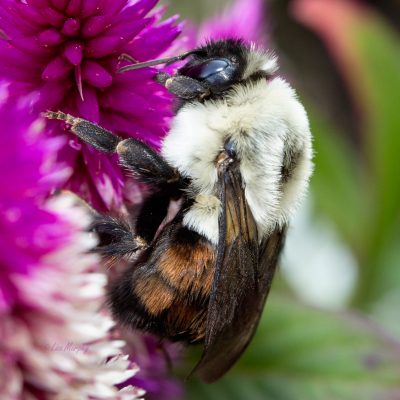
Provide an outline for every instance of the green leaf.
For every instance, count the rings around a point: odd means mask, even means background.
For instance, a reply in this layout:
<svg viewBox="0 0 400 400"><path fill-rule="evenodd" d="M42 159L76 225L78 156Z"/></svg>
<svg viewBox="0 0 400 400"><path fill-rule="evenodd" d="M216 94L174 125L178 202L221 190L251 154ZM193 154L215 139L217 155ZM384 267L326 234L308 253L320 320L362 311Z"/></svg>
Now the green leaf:
<svg viewBox="0 0 400 400"><path fill-rule="evenodd" d="M385 257L384 253L388 251L400 218L400 117L398 96L400 92L400 38L396 31L377 16L371 16L365 21L358 21L351 29L351 36L353 43L353 56L357 61L359 71L357 84L359 97L364 109L367 157L370 162L370 168L368 172L368 182L373 191L373 207L370 214L369 239L365 244L364 260L365 264L358 295L358 304L371 302L375 298L379 298L388 288L381 283L386 280L388 275L393 275L392 270L385 265L380 264L381 259ZM396 283L400 283L399 276Z"/></svg>
<svg viewBox="0 0 400 400"><path fill-rule="evenodd" d="M206 385L192 378L188 385L187 400L207 399L230 400L240 400L244 399L259 400L343 400L389 398L395 393L400 397L400 359L398 343L393 343L379 333L371 323L360 317L356 317L348 314L344 315L312 309L281 295L275 293L269 300L257 333L245 354L234 368L216 384Z"/></svg>
<svg viewBox="0 0 400 400"><path fill-rule="evenodd" d="M296 1L295 13L301 21L313 29L324 41L346 82L356 110L360 118L361 138L360 161L352 153L348 144L343 145L347 150L340 154L340 148L334 142L340 138L320 123L315 124L316 147L324 151L316 161L324 167L318 172L319 164L315 166L318 192L315 200L323 205L355 252L360 266L360 279L354 302L357 306L367 309L387 291L400 286L400 275L393 270L394 262L381 263L389 258L387 254L391 252L393 239L400 241L398 226L400 214L400 136L399 132L400 118L398 97L400 92L400 37L397 31L372 9L356 2L338 2ZM342 185L338 184L336 194L328 187L332 174L329 168L337 170L336 182L342 181ZM349 190L349 184L359 193L353 196ZM354 167L358 165L359 170L354 179ZM322 186L325 179L327 193ZM332 144L332 153L328 150Z"/></svg>
<svg viewBox="0 0 400 400"><path fill-rule="evenodd" d="M372 177L375 181L377 192L378 224L380 234L390 232L394 224L398 224L394 219L400 215L400 136L399 132L400 120L399 106L400 84L400 36L379 18L371 18L368 24L359 24L353 28L355 46L360 65L362 66L359 85L362 85L365 96L366 113L365 113L367 140L367 150L373 169Z"/></svg>
<svg viewBox="0 0 400 400"><path fill-rule="evenodd" d="M316 210L334 221L342 237L354 248L362 247L363 242L361 233L365 231L362 228L368 212L368 198L361 188L362 173L357 155L350 145L344 138L344 135L338 132L325 121L309 103L306 107L309 115L311 129L313 133L314 161L315 167L314 174L311 180L311 190L314 195Z"/></svg>

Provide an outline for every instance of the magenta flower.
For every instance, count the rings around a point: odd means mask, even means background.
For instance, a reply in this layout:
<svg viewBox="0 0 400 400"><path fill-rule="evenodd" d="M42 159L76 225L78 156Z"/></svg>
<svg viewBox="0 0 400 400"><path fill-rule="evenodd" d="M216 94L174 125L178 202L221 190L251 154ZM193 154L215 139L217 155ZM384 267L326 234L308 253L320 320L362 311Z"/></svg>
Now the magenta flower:
<svg viewBox="0 0 400 400"><path fill-rule="evenodd" d="M101 312L106 277L103 273L93 272L97 266L98 258L87 252L96 242L85 232L89 219L85 211L75 205L69 196L59 196L47 201L48 195L54 185L65 178L69 171L53 162L55 153L62 143L61 139L47 138L42 133L44 122L36 119L28 114L31 104L30 99L10 100L7 87L3 82L0 86L0 167L2 172L0 192L0 398L17 400L30 399L134 399L143 394L143 390L132 387L124 388L122 392L115 386L135 374L137 369L120 351L124 341L109 340L109 331L114 325L109 317Z"/></svg>
<svg viewBox="0 0 400 400"><path fill-rule="evenodd" d="M34 91L38 92L37 111L60 110L94 121L122 136L132 136L140 138L157 147L167 127L167 122L171 114L169 97L163 88L151 80L154 71L148 69L122 74L115 73L119 65L118 57L123 53L127 53L135 59L141 61L157 57L169 48L180 31L180 26L175 25L175 17L160 23L163 9L151 12L158 0L139 0L135 2L124 0L105 1L101 0L3 0L0 4L0 59L0 74L12 83L11 91L18 96ZM78 193L100 209L121 207L123 182L121 172L114 159L100 154L65 131L60 123L51 123L52 135L61 135L68 138L67 145L58 151L58 159L72 168L73 173L63 186L69 188Z"/></svg>

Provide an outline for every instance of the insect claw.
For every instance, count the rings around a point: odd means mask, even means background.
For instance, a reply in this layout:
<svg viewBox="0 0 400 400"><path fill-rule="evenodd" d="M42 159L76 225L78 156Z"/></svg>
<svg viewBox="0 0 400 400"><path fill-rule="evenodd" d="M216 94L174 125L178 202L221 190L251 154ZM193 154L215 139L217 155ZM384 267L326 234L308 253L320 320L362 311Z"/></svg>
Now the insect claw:
<svg viewBox="0 0 400 400"><path fill-rule="evenodd" d="M48 111L41 113L41 116L48 119L60 120L65 122L68 124L73 125L77 123L80 119L76 118L69 114L67 114L61 111L56 112L48 110Z"/></svg>

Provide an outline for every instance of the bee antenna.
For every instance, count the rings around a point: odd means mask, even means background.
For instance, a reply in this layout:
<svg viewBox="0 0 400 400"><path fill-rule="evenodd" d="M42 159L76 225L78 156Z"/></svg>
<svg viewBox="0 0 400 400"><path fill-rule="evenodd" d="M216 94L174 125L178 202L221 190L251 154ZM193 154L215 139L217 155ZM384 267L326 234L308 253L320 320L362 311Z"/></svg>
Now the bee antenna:
<svg viewBox="0 0 400 400"><path fill-rule="evenodd" d="M154 60L133 64L127 65L117 70L118 73L123 73L127 71L139 69L156 65L163 64L167 64L174 63L174 62L182 60L190 55L195 53L196 52L192 50L192 51L187 52L177 56L173 57L166 58Z"/></svg>

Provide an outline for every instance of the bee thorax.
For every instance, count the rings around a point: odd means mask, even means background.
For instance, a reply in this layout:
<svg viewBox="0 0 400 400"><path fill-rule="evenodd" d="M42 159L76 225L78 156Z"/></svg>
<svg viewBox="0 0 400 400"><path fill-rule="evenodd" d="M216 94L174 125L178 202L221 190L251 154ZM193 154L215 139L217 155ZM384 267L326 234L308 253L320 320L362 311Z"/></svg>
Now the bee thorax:
<svg viewBox="0 0 400 400"><path fill-rule="evenodd" d="M296 208L307 187L312 168L311 157L311 144L308 120L304 109L297 99L294 90L280 77L267 82L263 80L235 86L226 98L216 101L188 104L181 108L175 118L171 131L164 140L162 152L169 163L179 170L182 175L191 179L192 192L207 196L216 196L219 157L227 152L224 148L228 142L240 165L240 170L245 187L246 199L257 223L260 238L266 235L278 225L283 225ZM218 240L218 209L203 207L204 206L196 200L183 219L186 226L205 236L215 244Z"/></svg>

